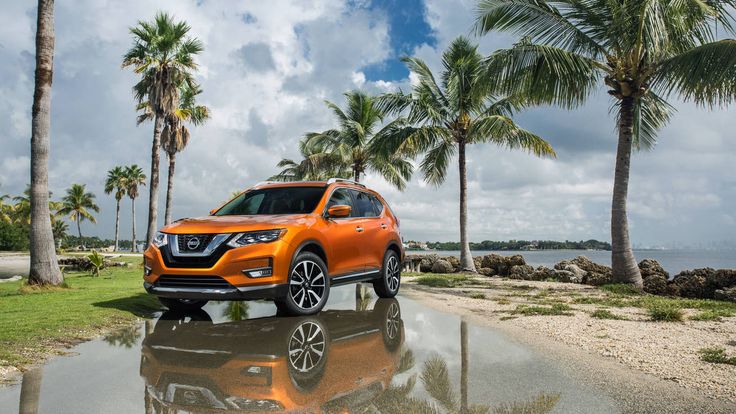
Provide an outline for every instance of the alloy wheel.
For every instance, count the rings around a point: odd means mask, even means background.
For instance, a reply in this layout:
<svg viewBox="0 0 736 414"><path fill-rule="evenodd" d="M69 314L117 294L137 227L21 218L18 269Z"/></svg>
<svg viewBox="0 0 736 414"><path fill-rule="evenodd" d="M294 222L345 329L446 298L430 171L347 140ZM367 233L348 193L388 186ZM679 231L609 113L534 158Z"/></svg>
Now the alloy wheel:
<svg viewBox="0 0 736 414"><path fill-rule="evenodd" d="M294 331L290 339L288 352L289 354L289 360L292 367L299 372L306 373L310 371L320 363L325 351L325 335L321 327L317 324L313 322L304 322Z"/></svg>
<svg viewBox="0 0 736 414"><path fill-rule="evenodd" d="M400 269L397 257L392 255L388 260L386 267L386 273L385 275L388 287L391 292L395 292L399 287Z"/></svg>
<svg viewBox="0 0 736 414"><path fill-rule="evenodd" d="M302 309L307 310L311 309L319 305L325 293L325 287L326 279L324 273L318 264L310 260L303 260L296 265L292 271L289 284L289 291L292 299L297 306Z"/></svg>
<svg viewBox="0 0 736 414"><path fill-rule="evenodd" d="M400 311L399 307L396 303L392 303L388 310L386 322L386 333L389 339L395 339L399 331L400 321Z"/></svg>

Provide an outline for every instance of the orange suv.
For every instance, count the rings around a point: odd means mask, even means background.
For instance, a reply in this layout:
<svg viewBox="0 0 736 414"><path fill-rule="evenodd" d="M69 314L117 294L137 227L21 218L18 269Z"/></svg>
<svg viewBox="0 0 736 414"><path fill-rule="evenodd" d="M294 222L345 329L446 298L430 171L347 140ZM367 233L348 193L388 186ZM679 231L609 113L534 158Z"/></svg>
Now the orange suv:
<svg viewBox="0 0 736 414"><path fill-rule="evenodd" d="M155 235L151 245L144 253L144 288L171 310L189 310L201 308L209 300L232 300L273 299L281 312L293 315L307 315L319 312L328 299L330 286L370 281L379 297L393 297L398 293L404 252L399 231L399 221L380 195L355 182L335 178L325 181L257 184L215 210L207 217L181 219L165 227Z"/></svg>

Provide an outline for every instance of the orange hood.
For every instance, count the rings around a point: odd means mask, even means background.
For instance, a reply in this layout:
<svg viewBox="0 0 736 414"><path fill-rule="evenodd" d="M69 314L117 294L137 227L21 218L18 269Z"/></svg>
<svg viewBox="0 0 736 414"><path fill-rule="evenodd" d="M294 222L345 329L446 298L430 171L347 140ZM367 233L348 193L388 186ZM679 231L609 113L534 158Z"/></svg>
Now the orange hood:
<svg viewBox="0 0 736 414"><path fill-rule="evenodd" d="M220 233L232 233L249 231L266 230L278 228L292 227L301 225L308 226L315 221L315 216L311 214L290 214L288 215L259 215L207 216L203 217L182 219L164 227L161 231L166 233L175 234L197 234Z"/></svg>

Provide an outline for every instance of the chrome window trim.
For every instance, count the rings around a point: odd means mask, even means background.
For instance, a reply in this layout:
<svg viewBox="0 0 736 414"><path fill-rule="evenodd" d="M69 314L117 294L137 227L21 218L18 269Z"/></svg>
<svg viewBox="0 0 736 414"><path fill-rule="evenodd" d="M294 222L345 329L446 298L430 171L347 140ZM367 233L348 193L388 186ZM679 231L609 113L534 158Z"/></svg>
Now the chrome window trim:
<svg viewBox="0 0 736 414"><path fill-rule="evenodd" d="M176 257L204 257L209 256L224 242L233 234L231 233L224 233L220 234L216 234L207 246L202 252L190 253L183 253L179 251L178 244L178 234L168 234L169 239L168 243L171 249L172 255Z"/></svg>

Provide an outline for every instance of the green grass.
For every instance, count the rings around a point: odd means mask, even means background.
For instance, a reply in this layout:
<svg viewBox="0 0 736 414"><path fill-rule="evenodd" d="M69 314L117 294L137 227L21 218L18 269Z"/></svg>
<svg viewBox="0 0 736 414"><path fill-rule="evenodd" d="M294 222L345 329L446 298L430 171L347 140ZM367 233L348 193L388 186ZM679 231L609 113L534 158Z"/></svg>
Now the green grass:
<svg viewBox="0 0 736 414"><path fill-rule="evenodd" d="M669 303L659 303L650 305L647 310L652 321L658 321L673 322L682 321L683 317L683 312L681 308Z"/></svg>
<svg viewBox="0 0 736 414"><path fill-rule="evenodd" d="M486 299L486 295L482 293L472 293L468 296L471 298L476 299Z"/></svg>
<svg viewBox="0 0 736 414"><path fill-rule="evenodd" d="M564 304L557 303L549 307L543 306L538 306L518 305L514 311L511 312L514 314L520 314L525 316L540 315L565 315L567 316L572 315L569 311L573 309L569 306Z"/></svg>
<svg viewBox="0 0 736 414"><path fill-rule="evenodd" d="M621 320L627 320L629 319L623 316L617 315L605 309L596 309L591 315L592 317L600 319Z"/></svg>
<svg viewBox="0 0 736 414"><path fill-rule="evenodd" d="M642 295L643 292L634 286L629 284L607 284L599 287L601 290L612 293L617 295L628 296Z"/></svg>
<svg viewBox="0 0 736 414"><path fill-rule="evenodd" d="M464 275L450 274L434 274L419 277L415 280L417 284L432 287L443 287L450 288L459 286L469 281L468 277Z"/></svg>
<svg viewBox="0 0 736 414"><path fill-rule="evenodd" d="M721 364L736 365L736 356L729 356L723 348L704 348L699 351L701 355L701 360L707 362Z"/></svg>
<svg viewBox="0 0 736 414"><path fill-rule="evenodd" d="M161 308L156 298L147 294L142 287L142 270L140 266L141 259L132 257L117 259L132 264L126 268L112 268L103 270L100 277L94 278L85 273L72 273L65 275L67 288L37 288L23 285L21 281L0 284L0 365L21 365L35 362L62 346L98 335L100 331L127 324L138 316L146 316Z"/></svg>
<svg viewBox="0 0 736 414"><path fill-rule="evenodd" d="M736 315L736 312L731 310L725 309L708 309L702 311L688 319L699 321L720 321L724 317L731 317Z"/></svg>

